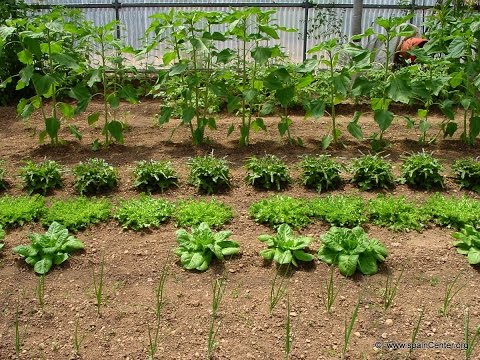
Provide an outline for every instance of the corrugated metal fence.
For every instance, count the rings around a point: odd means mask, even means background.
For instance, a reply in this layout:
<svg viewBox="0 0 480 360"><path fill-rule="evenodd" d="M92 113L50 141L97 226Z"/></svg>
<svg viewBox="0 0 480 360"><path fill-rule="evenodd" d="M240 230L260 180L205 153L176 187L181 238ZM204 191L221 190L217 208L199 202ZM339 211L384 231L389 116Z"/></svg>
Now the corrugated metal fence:
<svg viewBox="0 0 480 360"><path fill-rule="evenodd" d="M273 9L277 11L276 18L279 25L291 28L298 29L298 33L283 33L279 42L294 61L301 61L305 56L305 52L315 44L333 35L326 32L325 26L314 29L312 27L318 15L329 16L333 19L337 31L347 37L351 36L351 22L353 14L353 0L292 0L281 2L275 2L263 0L243 0L239 2L227 3L221 0L153 0L28 0L27 3L42 5L62 5L81 9L85 14L86 18L98 25L102 25L117 19L123 24L120 36L125 39L126 44L136 48L140 47L146 30L151 22L150 16L159 12L166 12L172 9L225 11L231 8L257 6L263 9ZM373 25L374 20L378 17L398 16L414 11L413 25L421 26L430 8L435 5L435 0L415 0L409 5L400 6L396 1L388 0L364 0L364 5L362 26L364 30Z"/></svg>

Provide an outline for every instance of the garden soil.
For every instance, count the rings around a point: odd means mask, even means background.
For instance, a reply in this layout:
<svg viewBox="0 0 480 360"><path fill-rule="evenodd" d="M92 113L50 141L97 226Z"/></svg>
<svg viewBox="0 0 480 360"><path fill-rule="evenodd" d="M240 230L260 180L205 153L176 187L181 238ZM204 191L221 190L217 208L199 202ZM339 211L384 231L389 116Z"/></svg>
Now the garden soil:
<svg viewBox="0 0 480 360"><path fill-rule="evenodd" d="M213 152L217 157L226 157L231 166L233 185L230 191L214 196L233 207L236 216L227 227L241 246L243 252L221 264L216 262L204 273L183 270L172 250L176 247L175 225L172 221L157 229L141 232L125 231L114 221L94 226L76 235L87 244L85 251L73 255L67 263L52 270L45 278L45 304L42 311L36 297L37 275L10 249L27 241L28 233L45 231L37 223L8 231L0 258L0 359L148 359L148 329L155 326L155 288L163 267L168 266L169 275L166 284L166 304L162 312L157 359L174 360L205 359L211 314L212 280L227 275L226 289L219 311L219 325L214 359L284 359L286 298L270 314L269 307L271 283L275 275L275 265L264 262L258 254L265 246L256 238L262 233L273 233L268 227L256 224L248 217L248 207L253 202L268 196L273 192L258 191L245 184L243 162L249 156L270 153L280 156L290 165L294 178L298 180L299 170L295 165L301 155L325 153L319 147L319 139L329 131L329 119L306 120L301 116L293 116L292 135L303 139L304 147L288 145L276 132L278 118L273 117L266 120L269 131L251 134L251 146L241 149L237 144L238 132L225 136L230 124L240 120L220 115L217 131L206 130L211 142L196 148L190 144L188 128L177 128L178 120L159 128L154 122L159 104L147 101L139 105L124 105L121 119L128 125L124 144L93 152L90 145L102 130L88 126L85 117L74 121L84 136L82 141L76 141L64 128L60 134L68 140L57 148L38 144L35 127L41 128L41 118L37 113L27 124L17 119L14 108L0 108L0 158L6 160L10 187L5 193L15 195L23 194L17 173L24 160L54 159L68 168L91 157L101 157L120 169L121 182L118 190L106 195L115 201L136 196L131 173L136 161L145 159L170 160L179 172L180 186L162 195L166 199L207 198L188 185L186 162L189 157ZM358 318L353 328L346 359L408 359L408 350L388 350L386 343L409 343L423 308L417 341L428 347L446 343L464 344L464 308L469 307L471 330L480 324L480 274L452 246L452 230L432 226L421 232L397 233L371 225L365 230L386 245L391 253L376 275L345 278L335 271L334 282L339 292L331 314L327 313L323 300L325 282L329 275L328 265L318 262L297 269L288 277L293 339L291 359L339 359L344 341L345 325L359 300ZM394 170L398 176L402 155L424 148L442 161L447 176L451 176L450 166L455 159L467 156L479 156L478 147L468 147L456 139L439 139L434 145L422 146L414 129L407 129L403 120L399 117L385 135L392 145L385 152L394 163ZM345 131L353 112L351 106L340 107L339 125L344 134L344 147L333 147L326 152L347 165L350 159L370 150L368 142L355 140ZM429 348L413 350L412 359L464 359L464 350ZM388 275L397 277L404 271L393 306L385 312L382 297ZM441 314L446 285L461 271L458 285L465 285L453 299L448 317ZM102 258L104 263L104 304L97 315L92 274L100 271ZM315 239L310 248L313 253L320 245L319 236L328 230L327 224L316 222L300 232ZM391 193L405 196L421 203L430 193L397 186ZM74 195L72 174L66 171L64 188L48 196L47 200ZM311 198L319 195L296 182L283 194ZM365 113L360 120L365 135L370 136L377 128L370 113ZM478 196L461 189L448 177L444 194ZM366 198L376 197L376 192L362 192L347 182L337 193L359 193ZM15 315L19 318L20 354L15 354ZM431 133L432 137L439 129L442 117L433 115ZM76 323L80 342L80 355L73 354ZM480 349L475 349L472 359L480 359ZM101 104L93 104L92 109L101 110Z"/></svg>

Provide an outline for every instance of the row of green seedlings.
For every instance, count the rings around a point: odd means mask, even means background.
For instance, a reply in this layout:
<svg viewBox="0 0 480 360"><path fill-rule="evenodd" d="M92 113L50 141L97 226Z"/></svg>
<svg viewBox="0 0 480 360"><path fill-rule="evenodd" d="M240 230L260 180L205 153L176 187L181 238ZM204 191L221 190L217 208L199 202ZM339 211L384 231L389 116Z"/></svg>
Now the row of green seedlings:
<svg viewBox="0 0 480 360"><path fill-rule="evenodd" d="M36 221L47 227L54 222L58 222L70 230L77 232L93 224L107 221L113 217L126 229L131 229L137 231L149 228L158 227L172 217L175 221L176 226L182 227L198 225L203 222L207 222L210 226L219 227L231 220L234 214L232 208L215 199L208 200L180 200L176 204L161 198L155 198L145 195L136 198L120 201L115 208L107 198L94 198L78 197L62 200L53 199L47 208L45 199L40 195L16 197L8 196L0 197L0 226L7 228L12 228Z"/></svg>
<svg viewBox="0 0 480 360"><path fill-rule="evenodd" d="M350 229L334 227L321 237L322 244L318 252L319 259L331 265L338 265L341 275L350 276L358 269L363 273L369 275L378 272L377 262L384 261L387 254L385 247L376 239L369 239L361 227ZM30 234L31 244L17 246L13 251L24 258L28 264L34 266L34 271L40 275L36 290L37 297L40 307L44 308L45 282L45 275L51 268L53 264L59 265L68 259L72 252L84 249L84 243L68 233L66 227L54 222L45 234ZM229 239L231 231L214 232L203 222L198 227L194 227L190 233L183 229L176 231L179 246L174 252L180 257L182 265L187 269L205 271L214 257L223 262L225 256L231 256L239 253L238 243ZM259 240L267 244L268 248L260 253L265 260L277 262L279 266L272 282L270 294L270 312L279 303L288 291L288 282L280 273L282 267L298 266L297 261L309 262L313 260L313 256L306 251L311 241L308 237L296 237L288 225L284 224L279 227L276 235L260 235ZM153 360L158 349L161 312L164 305L164 290L167 274L165 266L155 292L156 304L156 322L153 330L148 326L149 347L147 351ZM214 282L213 289L212 315L208 338L207 356L211 359L216 345L215 338L218 331L217 311L225 290L225 280L221 279ZM447 317L450 306L455 296L464 288L465 284L458 285L460 272L451 282L447 283L441 313ZM386 311L393 303L403 272L394 280L388 274L383 295L383 303ZM330 275L325 284L323 299L327 312L331 313L339 288L335 289L332 266ZM98 317L103 300L104 270L104 260L102 260L99 273L92 273ZM469 331L469 317L467 309L465 316L465 335L470 348L466 350L468 360L480 336L480 327L471 337ZM349 322L345 322L345 339L341 354L344 359L359 306L358 302ZM288 358L292 348L292 341L290 321L290 302L287 294L287 309L285 353ZM77 355L84 337L78 335L78 319L75 325L74 347ZM17 308L15 348L19 352L21 344ZM480 232L475 232L470 238L475 237L480 244ZM415 340L421 320L419 320L411 343Z"/></svg>
<svg viewBox="0 0 480 360"><path fill-rule="evenodd" d="M288 294L289 277L287 274L291 266L298 266L297 261L307 262L313 260L313 256L306 251L311 239L307 237L296 237L287 224L279 227L276 235L260 235L259 240L268 244L268 249L262 251L261 255L265 260L277 262L279 266L271 283L269 312L272 312L278 303L286 296L287 300L287 314L285 324L285 342L284 347L285 357L288 359L293 348L293 340L290 313L290 302ZM331 265L338 265L341 274L351 277L357 268L363 273L369 275L378 270L376 261L383 261L387 255L385 247L375 239L369 239L362 228L347 229L334 227L321 237L322 245L318 253L319 259ZM37 299L42 311L44 306L45 284L45 275L54 263L58 265L67 260L72 252L84 249L84 243L69 234L67 229L57 223L53 223L45 234L30 234L31 244L18 246L14 251L24 257L27 263L34 266L34 271L40 274L36 289ZM212 258L223 261L225 256L232 256L239 252L238 243L229 239L231 232L227 231L213 232L204 222L190 233L183 229L177 231L177 241L179 246L175 251L186 269L206 270ZM155 315L156 319L153 329L148 324L148 354L152 360L157 353L160 339L161 313L165 304L164 291L168 270L166 265L162 271L158 285L155 290ZM225 292L226 278L214 280L212 288L213 293L211 319L208 335L207 358L212 358L216 345L216 337L219 327L218 308ZM442 308L439 310L444 316L448 316L450 307L455 297L466 285L458 283L461 272L454 279L446 284ZM331 313L336 298L340 290L334 283L333 266L325 282L322 297L327 312ZM388 274L383 293L383 303L385 311L392 306L403 274L403 270L395 280ZM92 274L96 300L97 315L101 316L100 309L103 301L104 269L104 260L102 260L99 272ZM480 336L480 326L471 336L469 323L470 319L467 308L464 316L465 340L469 346L466 350L466 359L470 358ZM345 320L344 341L340 358L345 358L353 327L357 318L360 301L359 299L349 321ZM74 351L78 356L84 337L78 334L79 325L77 318L73 340ZM24 335L19 334L18 306L15 321L16 334L15 349L19 353ZM416 326L412 333L412 344L415 343L423 316L423 309ZM476 241L480 242L480 232L475 232Z"/></svg>
<svg viewBox="0 0 480 360"><path fill-rule="evenodd" d="M304 156L298 165L303 170L300 179L302 184L319 192L338 188L342 183L341 173L344 169L352 174L351 182L363 190L392 188L397 183L403 183L416 188L429 189L444 187L443 167L438 160L428 153L423 152L405 156L401 169L401 178L395 179L391 162L377 154L373 155L367 154L354 159L349 167L335 161L326 155L314 156L310 155ZM209 194L226 190L232 186L229 166L226 159L217 158L211 155L193 157L187 163L190 169L189 182L201 192ZM266 155L262 157L252 157L246 160L245 164L247 171L246 182L256 188L281 190L293 183L288 168L284 161L274 155ZM81 194L93 194L112 190L119 184L118 171L104 160L98 159L92 159L78 165L73 170L76 191ZM139 161L133 171L135 188L148 193L161 192L178 185L178 176L170 161ZM62 167L53 160L46 160L39 163L28 162L19 172L28 193L39 193L46 194L48 191L62 186ZM471 158L456 160L452 167L456 180L462 188L480 192L480 160ZM5 170L0 162L0 188L6 188Z"/></svg>

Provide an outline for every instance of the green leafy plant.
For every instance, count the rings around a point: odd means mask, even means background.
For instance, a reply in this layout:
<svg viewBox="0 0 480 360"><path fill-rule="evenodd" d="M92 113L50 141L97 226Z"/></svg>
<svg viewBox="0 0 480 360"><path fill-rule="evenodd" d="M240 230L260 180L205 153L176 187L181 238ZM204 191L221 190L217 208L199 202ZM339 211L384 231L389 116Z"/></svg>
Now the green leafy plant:
<svg viewBox="0 0 480 360"><path fill-rule="evenodd" d="M341 360L345 359L346 354L353 328L357 319L359 307L360 305L360 298L357 302L353 312L350 318L350 321L347 322L347 320L345 317L344 326L344 340L342 349L341 354Z"/></svg>
<svg viewBox="0 0 480 360"><path fill-rule="evenodd" d="M80 326L79 323L79 319L77 318L75 322L75 326L73 338L72 343L75 356L79 356L80 354L80 349L84 340L85 340L85 335L83 335L79 334L79 330Z"/></svg>
<svg viewBox="0 0 480 360"><path fill-rule="evenodd" d="M424 306L422 306L416 325L414 329L412 330L411 343L412 346L410 347L409 352L410 356L412 353L414 348L416 348L412 345L415 344L420 329L424 314L425 309Z"/></svg>
<svg viewBox="0 0 480 360"><path fill-rule="evenodd" d="M475 199L464 196L460 197L445 197L439 194L436 194L428 198L423 208L424 214L429 214L435 223L441 226L458 229L460 229L467 225L470 225L477 229L480 229L480 200Z"/></svg>
<svg viewBox="0 0 480 360"><path fill-rule="evenodd" d="M210 227L218 228L231 221L234 213L231 207L222 202L213 199L209 201L201 200L193 200L181 201L177 203L175 211L173 215L177 226L182 227L198 226L203 222L207 223Z"/></svg>
<svg viewBox="0 0 480 360"><path fill-rule="evenodd" d="M331 313L332 309L333 306L337 296L340 291L340 288L335 289L334 278L334 267L330 265L329 277L325 281L325 286L323 289L322 298L326 309L328 313Z"/></svg>
<svg viewBox="0 0 480 360"><path fill-rule="evenodd" d="M372 155L368 154L354 159L352 160L351 169L353 176L351 182L357 185L361 190L369 190L379 188L389 189L396 183L392 172L392 164L385 159L377 154Z"/></svg>
<svg viewBox="0 0 480 360"><path fill-rule="evenodd" d="M104 160L95 158L96 159L91 159L74 167L73 172L75 179L75 187L78 193L82 195L89 194L98 193L111 190L117 186L118 182L118 171Z"/></svg>
<svg viewBox="0 0 480 360"><path fill-rule="evenodd" d="M314 256L305 251L311 243L312 239L308 237L298 237L294 236L293 232L289 225L283 224L279 226L276 236L264 234L258 237L259 240L267 244L268 249L263 250L259 253L266 261L274 261L280 265L291 264L297 267L298 265L298 261L308 262L313 261Z"/></svg>
<svg viewBox="0 0 480 360"><path fill-rule="evenodd" d="M401 168L401 182L413 187L424 188L428 190L438 187L444 187L444 182L443 177L440 173L443 169L442 165L431 155L422 151L421 153L412 154L404 158L404 162Z"/></svg>
<svg viewBox="0 0 480 360"><path fill-rule="evenodd" d="M7 196L0 197L0 225L2 225L6 228L8 227L21 226L28 222L32 222L40 218L46 209L45 206L45 200L43 196L39 195L32 196L21 196L17 197Z"/></svg>
<svg viewBox="0 0 480 360"><path fill-rule="evenodd" d="M470 225L466 225L460 232L455 232L452 236L457 240L452 244L457 248L457 252L463 255L466 255L468 260L469 264L474 265L480 264L480 232Z"/></svg>
<svg viewBox="0 0 480 360"><path fill-rule="evenodd" d="M142 196L137 199L122 200L114 216L125 229L129 228L137 231L145 228L158 227L164 222L171 217L174 207L171 203L163 199L156 199L149 196Z"/></svg>
<svg viewBox="0 0 480 360"><path fill-rule="evenodd" d="M300 164L302 171L301 180L302 184L310 188L316 189L319 193L333 189L338 188L342 181L340 174L342 170L343 166L333 160L327 155L323 155L315 156L307 155L302 157Z"/></svg>
<svg viewBox="0 0 480 360"><path fill-rule="evenodd" d="M219 279L215 279L212 283L212 293L211 316L210 327L209 327L207 347L207 359L212 359L216 346L217 348L216 338L219 329L218 318L218 311L219 307L224 295L226 287L226 277L222 277Z"/></svg>
<svg viewBox="0 0 480 360"><path fill-rule="evenodd" d="M41 275L45 274L51 269L52 265L59 265L66 261L72 252L79 250L84 249L84 243L69 234L67 229L57 222L53 222L45 234L30 234L29 238L32 244L28 245L21 245L14 248L13 252L25 258L26 263L34 267L34 271Z"/></svg>
<svg viewBox="0 0 480 360"><path fill-rule="evenodd" d="M108 220L111 216L111 203L106 199L96 199L81 197L77 197L64 200L53 200L50 206L41 218L41 221L44 226L48 226L54 221L59 223L71 231L78 231L87 227L92 224L94 224Z"/></svg>
<svg viewBox="0 0 480 360"><path fill-rule="evenodd" d="M344 226L351 227L361 225L367 221L365 202L361 197L352 195L332 195L325 197L313 199L307 202L310 209L310 214L315 218L327 221L329 223L336 226Z"/></svg>
<svg viewBox="0 0 480 360"><path fill-rule="evenodd" d="M477 159L470 158L457 160L453 163L452 169L456 177L456 181L460 184L460 187L478 192L480 192L480 161Z"/></svg>
<svg viewBox="0 0 480 360"><path fill-rule="evenodd" d="M295 228L301 228L311 223L310 212L308 205L304 199L292 198L292 197L276 195L253 203L249 208L249 214L257 223L265 223L272 227L277 227L284 223Z"/></svg>
<svg viewBox="0 0 480 360"><path fill-rule="evenodd" d="M376 198L369 200L367 208L368 215L371 221L376 225L389 228L394 231L408 231L415 230L420 231L425 228L430 219L430 215L424 211L421 207L417 206L412 202L407 200L404 196L390 196L378 195Z"/></svg>
<svg viewBox="0 0 480 360"><path fill-rule="evenodd" d="M378 272L378 267L377 262L383 262L388 254L386 248L376 239L370 239L361 227L356 227L352 229L344 228L332 227L327 233L321 236L322 244L318 252L319 259L331 265L338 265L341 274L345 276L352 276L357 269L362 273L366 275L372 275Z"/></svg>
<svg viewBox="0 0 480 360"><path fill-rule="evenodd" d="M45 195L50 190L56 188L60 188L62 184L61 174L63 171L60 165L56 162L52 160L46 160L37 164L31 161L27 161L26 165L20 168L20 176L24 184L24 188L28 193L30 195L34 193L39 193Z"/></svg>
<svg viewBox="0 0 480 360"><path fill-rule="evenodd" d="M161 192L173 186L178 186L177 183L178 177L176 172L171 163L172 162L149 160L151 161L141 161L137 163L133 172L135 179L134 187L139 190L144 191L148 193Z"/></svg>
<svg viewBox="0 0 480 360"><path fill-rule="evenodd" d="M189 182L199 190L208 194L214 193L231 187L230 178L230 171L226 159L219 159L213 156L213 153L205 156L198 156L190 159L187 163L190 169Z"/></svg>
<svg viewBox="0 0 480 360"><path fill-rule="evenodd" d="M264 157L258 158L254 156L246 160L245 164L247 171L246 182L250 185L254 186L258 188L280 190L287 187L292 181L292 180L289 174L289 170L285 163L275 155L265 155Z"/></svg>
<svg viewBox="0 0 480 360"><path fill-rule="evenodd" d="M7 185L6 174L5 161L1 160L0 161L0 191L6 189L8 184Z"/></svg>
<svg viewBox="0 0 480 360"><path fill-rule="evenodd" d="M103 303L104 293L103 289L104 285L104 271L105 259L103 254L100 265L100 268L97 275L94 268L93 270L92 268L92 275L93 285L96 303L95 303L97 310L97 316L101 316L101 307Z"/></svg>
<svg viewBox="0 0 480 360"><path fill-rule="evenodd" d="M443 303L440 312L446 317L448 316L450 308L450 306L455 297L467 284L468 283L464 283L457 286L458 282L459 279L463 272L464 271L460 271L451 281L447 282L447 283L445 287L445 291Z"/></svg>
<svg viewBox="0 0 480 360"><path fill-rule="evenodd" d="M225 256L238 254L240 250L237 242L228 239L231 235L231 231L223 231L215 232L211 230L207 223L201 223L200 225L191 229L191 233L188 233L185 229L181 229L176 232L179 247L175 249L175 254L179 256L182 264L186 269L191 270L195 269L201 271L207 270L214 256L219 260L223 261Z"/></svg>

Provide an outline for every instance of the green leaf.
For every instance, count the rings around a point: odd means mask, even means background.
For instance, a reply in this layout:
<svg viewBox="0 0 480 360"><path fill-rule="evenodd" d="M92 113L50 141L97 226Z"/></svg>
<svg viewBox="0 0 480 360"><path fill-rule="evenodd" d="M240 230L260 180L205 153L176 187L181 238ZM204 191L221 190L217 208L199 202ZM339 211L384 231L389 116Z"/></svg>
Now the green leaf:
<svg viewBox="0 0 480 360"><path fill-rule="evenodd" d="M59 120L55 118L47 118L45 121L45 129L47 133L51 139L55 139L57 137L61 124Z"/></svg>
<svg viewBox="0 0 480 360"><path fill-rule="evenodd" d="M333 140L333 137L329 134L324 136L323 136L321 140L321 146L322 150L326 150L330 145Z"/></svg>
<svg viewBox="0 0 480 360"><path fill-rule="evenodd" d="M48 75L40 76L36 74L31 78L35 87L37 94L42 96L47 97L51 96L52 92L53 85L57 82L55 80L52 76Z"/></svg>
<svg viewBox="0 0 480 360"><path fill-rule="evenodd" d="M79 72L82 68L78 62L78 60L66 53L57 53L52 55L52 59L59 64L69 69L71 69L76 72Z"/></svg>
<svg viewBox="0 0 480 360"><path fill-rule="evenodd" d="M338 262L340 273L345 276L351 276L355 273L358 261L359 255L355 255L341 254L340 256L339 254Z"/></svg>
<svg viewBox="0 0 480 360"><path fill-rule="evenodd" d="M449 45L448 48L447 54L447 58L460 58L465 55L465 51L468 46L468 45L465 38L461 36L456 36Z"/></svg>
<svg viewBox="0 0 480 360"><path fill-rule="evenodd" d="M82 135L79 131L77 127L74 125L68 125L70 132L73 135L79 140L82 140Z"/></svg>
<svg viewBox="0 0 480 360"><path fill-rule="evenodd" d="M271 58L272 54L272 48L268 47L263 47L259 46L252 50L251 54L253 59L259 64L263 65L264 64Z"/></svg>
<svg viewBox="0 0 480 360"><path fill-rule="evenodd" d="M263 119L261 118L256 118L251 124L252 129L256 132L263 130L263 131L267 132L267 129Z"/></svg>
<svg viewBox="0 0 480 360"><path fill-rule="evenodd" d="M39 261L35 263L34 267L34 271L37 273L42 275L47 273L51 268L53 263L51 258L44 257L46 258L43 258Z"/></svg>
<svg viewBox="0 0 480 360"><path fill-rule="evenodd" d="M99 120L100 115L99 111L88 116L87 119L88 125L90 125L90 126L94 124Z"/></svg>
<svg viewBox="0 0 480 360"><path fill-rule="evenodd" d="M269 261L273 260L275 252L275 249L266 249L261 251L260 254L265 260Z"/></svg>
<svg viewBox="0 0 480 360"><path fill-rule="evenodd" d="M262 25L260 25L259 28L260 31L266 34L272 38L273 39L279 39L279 36L275 29L273 27Z"/></svg>
<svg viewBox="0 0 480 360"><path fill-rule="evenodd" d="M293 252L293 256L297 259L301 261L308 262L313 260L314 258L314 256L301 250L294 250Z"/></svg>
<svg viewBox="0 0 480 360"><path fill-rule="evenodd" d="M469 137L471 142L473 143L475 138L480 134L480 117L476 116L477 117L471 117L470 120L470 126Z"/></svg>
<svg viewBox="0 0 480 360"><path fill-rule="evenodd" d="M112 121L108 123L107 128L108 131L112 136L118 143L122 144L124 143L123 132L123 125L118 121Z"/></svg>
<svg viewBox="0 0 480 360"><path fill-rule="evenodd" d="M319 260L331 265L331 264L335 264L338 259L338 252L330 248L324 244L322 244L318 252L318 256Z"/></svg>
<svg viewBox="0 0 480 360"><path fill-rule="evenodd" d="M359 256L358 263L359 269L363 274L368 275L372 275L378 272L377 261L375 257L369 254L363 254Z"/></svg>
<svg viewBox="0 0 480 360"><path fill-rule="evenodd" d="M62 246L61 250L67 253L73 252L75 251L82 250L85 248L85 244L81 241L73 237L70 237Z"/></svg>
<svg viewBox="0 0 480 360"><path fill-rule="evenodd" d="M387 96L394 101L403 103L408 104L412 95L412 91L409 85L409 80L408 75L406 72L405 74L394 76L387 88Z"/></svg>
<svg viewBox="0 0 480 360"><path fill-rule="evenodd" d="M174 65L173 65L170 70L169 73L170 76L173 76L178 75L183 73L187 70L188 66L188 64L184 63L178 63Z"/></svg>
<svg viewBox="0 0 480 360"><path fill-rule="evenodd" d="M362 77L358 77L354 80L351 91L352 95L356 97L361 96L365 96L369 95L374 86L374 82L371 81Z"/></svg>
<svg viewBox="0 0 480 360"><path fill-rule="evenodd" d="M229 126L227 133L227 137L231 135L235 129L235 127L233 123Z"/></svg>
<svg viewBox="0 0 480 360"><path fill-rule="evenodd" d="M174 110L172 107L162 107L161 110L160 115L158 120L159 124L160 125L164 125L162 124L168 123Z"/></svg>
<svg viewBox="0 0 480 360"><path fill-rule="evenodd" d="M290 87L283 88L276 91L276 97L280 103L283 107L287 107L292 103L295 93L295 87L293 86L288 86Z"/></svg>
<svg viewBox="0 0 480 360"><path fill-rule="evenodd" d="M23 257L32 257L36 256L38 252L35 248L30 245L20 245L15 247L11 250L15 253Z"/></svg>
<svg viewBox="0 0 480 360"><path fill-rule="evenodd" d="M473 265L480 264L480 250L474 247L472 247L468 252L467 256L469 264Z"/></svg>
<svg viewBox="0 0 480 360"><path fill-rule="evenodd" d="M68 254L64 253L56 253L58 254L54 254L53 261L53 262L55 265L59 265L66 261L69 257Z"/></svg>
<svg viewBox="0 0 480 360"><path fill-rule="evenodd" d="M325 101L318 99L313 99L305 104L306 110L306 117L310 117L319 118L323 116L325 111L326 104Z"/></svg>
<svg viewBox="0 0 480 360"><path fill-rule="evenodd" d="M353 117L351 122L347 125L347 129L350 134L355 138L359 140L363 140L363 133L361 128L358 124L359 119L362 113L358 111L356 111Z"/></svg>
<svg viewBox="0 0 480 360"><path fill-rule="evenodd" d="M380 109L375 111L374 115L374 119L377 124L378 124L381 131L386 131L390 126L394 118L394 114L391 112L387 110Z"/></svg>

